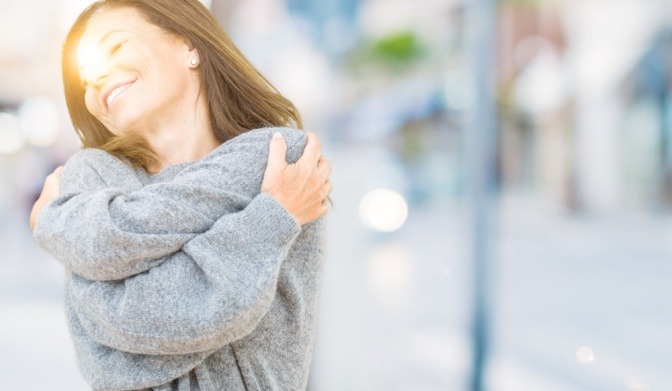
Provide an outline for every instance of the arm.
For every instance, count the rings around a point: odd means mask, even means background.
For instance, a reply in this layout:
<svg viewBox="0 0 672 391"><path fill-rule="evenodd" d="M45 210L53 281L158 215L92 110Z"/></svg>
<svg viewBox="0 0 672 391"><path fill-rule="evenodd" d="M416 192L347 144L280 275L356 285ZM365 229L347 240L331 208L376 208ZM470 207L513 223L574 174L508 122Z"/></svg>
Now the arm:
<svg viewBox="0 0 672 391"><path fill-rule="evenodd" d="M268 193L260 193L243 211L223 216L207 231L186 242L182 249L160 264L143 273L129 277L122 281L91 281L73 274L68 284L68 292L79 321L90 337L99 344L126 352L146 354L189 354L217 348L243 337L253 330L266 313L275 295L280 266L301 229L293 217ZM246 181L254 181L253 177L247 177Z"/></svg>
<svg viewBox="0 0 672 391"><path fill-rule="evenodd" d="M62 194L44 207L38 216L33 234L37 242L73 272L90 280L117 280L145 271L162 262L177 251L189 240L208 229L218 217L244 209L258 192L261 176L259 170L263 167L265 148L270 132L255 131L231 140L204 159L187 168L176 179L142 187L132 170L114 157L100 150L83 150L68 161L64 167L61 184ZM302 150L303 134L295 131L286 135L292 144L288 150L290 161L296 161Z"/></svg>
<svg viewBox="0 0 672 391"><path fill-rule="evenodd" d="M91 281L73 274L68 284L68 290L80 322L92 339L103 345L127 352L147 354L185 354L205 351L223 346L243 337L253 330L266 313L275 295L280 266L301 228L269 194L262 193L244 210L221 219L208 231L186 243L183 251L178 252L162 263L147 271L120 281Z"/></svg>
<svg viewBox="0 0 672 391"><path fill-rule="evenodd" d="M82 325L97 343L124 351L148 354L179 354L197 352L220 347L249 333L265 314L274 296L280 264L301 228L291 215L267 193L257 195L243 211L223 216L206 232L185 243L183 249L149 270L121 281L95 282L73 274L68 286L73 305ZM258 188L253 176L245 176L243 182ZM298 151L290 152L290 158L296 159Z"/></svg>
<svg viewBox="0 0 672 391"><path fill-rule="evenodd" d="M64 264L67 269L93 280L115 280L141 272L161 262L163 258L176 251L199 230L204 231L208 226L199 227L196 223L213 220L192 209L179 204L180 197L190 189L169 182L144 188L132 169L113 156L96 149L83 149L70 158L63 169L60 184L60 194L43 207L37 217L33 233L34 238L38 244ZM155 226L157 222L164 225L175 223L173 231ZM138 223L149 225L144 233L140 231ZM204 192L191 192L200 196L209 196ZM178 211L185 218L178 218L173 214ZM185 226L187 222L192 223L191 227Z"/></svg>
<svg viewBox="0 0 672 391"><path fill-rule="evenodd" d="M81 324L77 315L74 310L68 290L65 290L65 313L68 326L75 348L79 369L82 375L94 390L124 390L142 388L152 388L153 385L165 383L190 370L201 362L214 351L204 352L182 355L155 355L135 354L111 348L100 344L93 340ZM139 374L145 379L145 383L138 383Z"/></svg>

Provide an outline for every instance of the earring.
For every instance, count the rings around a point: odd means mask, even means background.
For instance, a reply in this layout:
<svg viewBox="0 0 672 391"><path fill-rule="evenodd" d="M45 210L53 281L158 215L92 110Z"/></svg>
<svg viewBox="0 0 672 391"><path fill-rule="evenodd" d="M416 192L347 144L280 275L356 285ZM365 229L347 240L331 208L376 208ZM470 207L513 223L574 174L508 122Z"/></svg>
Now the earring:
<svg viewBox="0 0 672 391"><path fill-rule="evenodd" d="M192 58L189 63L191 67L196 67L198 64L198 60L196 58Z"/></svg>

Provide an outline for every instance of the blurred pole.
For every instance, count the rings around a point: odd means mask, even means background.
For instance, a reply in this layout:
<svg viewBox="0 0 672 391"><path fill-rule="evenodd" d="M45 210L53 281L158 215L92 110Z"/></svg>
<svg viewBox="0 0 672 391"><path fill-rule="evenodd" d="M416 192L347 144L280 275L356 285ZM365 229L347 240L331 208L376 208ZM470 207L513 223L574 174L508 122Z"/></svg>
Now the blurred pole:
<svg viewBox="0 0 672 391"><path fill-rule="evenodd" d="M470 206L468 216L471 233L473 269L473 293L471 327L472 334L473 358L470 385L470 391L482 391L485 386L485 372L489 350L490 334L490 318L492 310L492 278L493 266L492 247L493 217L492 210L493 192L495 188L496 155L495 108L494 97L495 51L496 11L495 0L471 0L467 5L466 22L467 30L466 61L472 76L474 97L466 118L465 137L466 166Z"/></svg>

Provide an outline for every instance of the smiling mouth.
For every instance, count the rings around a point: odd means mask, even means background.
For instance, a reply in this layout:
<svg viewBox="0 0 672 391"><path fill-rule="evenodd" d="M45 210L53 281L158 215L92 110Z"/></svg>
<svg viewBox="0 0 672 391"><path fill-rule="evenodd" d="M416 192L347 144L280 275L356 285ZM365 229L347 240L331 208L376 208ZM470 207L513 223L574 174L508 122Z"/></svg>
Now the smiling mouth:
<svg viewBox="0 0 672 391"><path fill-rule="evenodd" d="M110 93L106 99L106 105L109 107L112 102L116 99L116 97L129 87L134 82L130 82L130 83L125 84L116 88Z"/></svg>

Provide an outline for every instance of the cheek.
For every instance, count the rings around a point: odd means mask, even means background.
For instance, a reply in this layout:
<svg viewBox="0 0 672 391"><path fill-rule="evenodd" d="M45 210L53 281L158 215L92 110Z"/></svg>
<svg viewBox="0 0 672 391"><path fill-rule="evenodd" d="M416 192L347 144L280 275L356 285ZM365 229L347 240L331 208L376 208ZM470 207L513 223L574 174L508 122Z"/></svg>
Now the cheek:
<svg viewBox="0 0 672 391"><path fill-rule="evenodd" d="M102 114L102 109L98 98L98 94L88 89L85 94L84 99L85 97L85 104L88 111L95 117L100 120L101 112Z"/></svg>

